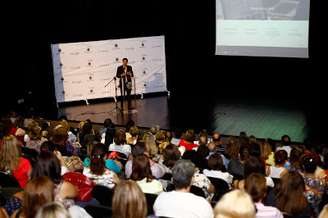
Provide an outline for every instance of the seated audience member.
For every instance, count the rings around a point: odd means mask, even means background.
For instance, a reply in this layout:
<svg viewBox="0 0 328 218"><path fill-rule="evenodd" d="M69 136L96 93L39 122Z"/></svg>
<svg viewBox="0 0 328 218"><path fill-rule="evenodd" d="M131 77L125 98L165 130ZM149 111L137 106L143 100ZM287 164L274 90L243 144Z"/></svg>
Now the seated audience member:
<svg viewBox="0 0 328 218"><path fill-rule="evenodd" d="M146 218L147 212L147 204L146 199L144 194L140 188L135 182L130 180L126 180L121 182L116 186L113 197L112 204L112 218Z"/></svg>
<svg viewBox="0 0 328 218"><path fill-rule="evenodd" d="M202 189L207 199L210 200L211 196L211 192L212 194L215 190L215 189L211 182L207 177L207 176L202 173L199 168L195 167L195 170L194 175L192 181L192 186L195 186ZM189 160L195 164L196 163L197 155L196 151L192 150L188 151L187 151L183 154L182 159Z"/></svg>
<svg viewBox="0 0 328 218"><path fill-rule="evenodd" d="M159 152L162 153L165 148L170 144L170 141L167 136L167 132L163 130L159 130L161 131L158 131L155 137L156 138L156 142L158 149L159 147Z"/></svg>
<svg viewBox="0 0 328 218"><path fill-rule="evenodd" d="M243 177L244 175L244 165L246 160L250 157L249 152L249 150L247 146L242 146L239 151L239 158L237 159L231 159L231 160L228 165L228 172L233 175L240 176L238 177Z"/></svg>
<svg viewBox="0 0 328 218"><path fill-rule="evenodd" d="M50 139L54 144L55 146L55 150L59 151L62 155L63 156L71 156L74 152L73 146L69 144L68 139L68 132L67 128L61 125L57 125L53 130L53 133Z"/></svg>
<svg viewBox="0 0 328 218"><path fill-rule="evenodd" d="M240 146L236 138L234 137L229 137L226 146L226 148L224 154L225 155L221 155L222 157L225 168L228 169L229 162L232 160L234 160L238 159L239 154Z"/></svg>
<svg viewBox="0 0 328 218"><path fill-rule="evenodd" d="M181 154L177 147L175 145L171 144L167 146L166 147L163 151L162 155L162 159L163 163L166 168L165 172L171 173L172 172L171 170L177 161L181 159Z"/></svg>
<svg viewBox="0 0 328 218"><path fill-rule="evenodd" d="M290 164L289 169L291 171L299 171L301 170L300 163L300 159L304 152L304 150L303 148L299 146L295 146L291 151L289 160Z"/></svg>
<svg viewBox="0 0 328 218"><path fill-rule="evenodd" d="M198 147L198 145L194 144L195 136L194 130L188 129L190 130L188 130L183 134L182 138L179 143L179 146L184 147L186 151L188 151L193 150L193 149Z"/></svg>
<svg viewBox="0 0 328 218"><path fill-rule="evenodd" d="M234 190L225 194L216 205L214 209L214 217L217 218L255 218L255 214L256 214L255 208L251 198L245 191L239 190Z"/></svg>
<svg viewBox="0 0 328 218"><path fill-rule="evenodd" d="M287 154L288 153L284 150L279 150L275 152L274 159L275 165L273 166L269 166L267 169L267 175L271 177L272 178L279 178L288 171L287 170L285 167L284 167L288 159Z"/></svg>
<svg viewBox="0 0 328 218"><path fill-rule="evenodd" d="M13 213L12 217L33 218L34 218L39 208L43 206L44 204L52 202L54 199L54 184L48 177L42 176L44 177L40 177L30 180L27 184L24 191L23 196L22 208L21 208L17 210Z"/></svg>
<svg viewBox="0 0 328 218"><path fill-rule="evenodd" d="M290 157L290 153L292 148L291 147L291 140L289 136L287 135L283 135L281 138L281 145L276 148L276 151L281 150L285 150L287 152L287 156Z"/></svg>
<svg viewBox="0 0 328 218"><path fill-rule="evenodd" d="M147 156L145 155L140 155L134 158L133 157L132 170L131 179L135 181L140 186L141 190L145 193L154 194L158 194L162 192L163 191L163 187L161 183L155 179L153 178L152 174L149 160Z"/></svg>
<svg viewBox="0 0 328 218"><path fill-rule="evenodd" d="M213 218L213 212L211 207L209 203L203 198L190 193L190 189L192 181L193 176L195 171L195 165L191 161L187 160L179 160L175 165L172 170L173 182L175 186L175 191L167 192L162 192L157 198L154 204L154 210L156 216L170 217L189 218Z"/></svg>
<svg viewBox="0 0 328 218"><path fill-rule="evenodd" d="M104 145L102 144L98 144L93 147L93 149L91 153L91 157L90 166L84 168L83 173L85 175L92 180L98 185L102 185L107 187L110 188L114 188L115 184L117 184L119 180L119 179L116 174L112 171L106 168L105 161L105 157L106 153L104 149Z"/></svg>
<svg viewBox="0 0 328 218"><path fill-rule="evenodd" d="M267 165L273 166L275 164L274 161L274 152L273 152L270 144L266 141L260 144L261 152L261 159L264 160Z"/></svg>
<svg viewBox="0 0 328 218"><path fill-rule="evenodd" d="M230 186L233 178L234 177L227 172L226 171L225 166L224 166L222 158L220 154L214 154L210 156L207 162L208 162L208 169L203 170L203 174L208 177L218 178L223 180L227 182Z"/></svg>
<svg viewBox="0 0 328 218"><path fill-rule="evenodd" d="M39 177L46 176L51 179L55 186L55 197L56 201L58 201L62 203L68 208L71 206L75 205L74 199L78 194L76 187L72 184L68 182L62 180L62 169L60 161L53 153L45 152L40 154L36 163L33 167L31 175L31 179L37 178Z"/></svg>
<svg viewBox="0 0 328 218"><path fill-rule="evenodd" d="M288 172L281 177L281 181L275 197L275 206L283 213L292 217L297 218L309 218L313 216L311 209L304 194L305 192L305 185L304 181L302 177L299 173L295 171L290 171L292 172Z"/></svg>
<svg viewBox="0 0 328 218"><path fill-rule="evenodd" d="M112 121L112 120L108 118L109 119L105 119L104 123L104 127L99 131L99 133L102 139L101 138L101 143L106 144L104 145L108 148L111 143L112 145L115 133L115 125Z"/></svg>
<svg viewBox="0 0 328 218"><path fill-rule="evenodd" d="M257 173L261 174L265 176L265 167L264 162L255 157L251 157L245 162L244 171L244 178L246 178L252 173ZM245 179L241 180L235 180L234 182L234 186L235 188L244 189ZM274 187L274 183L271 177L265 177L267 186L270 187Z"/></svg>
<svg viewBox="0 0 328 218"><path fill-rule="evenodd" d="M170 143L174 145L179 146L179 144L181 140L181 135L182 135L181 131L177 130L176 129L173 133L173 135L171 139Z"/></svg>
<svg viewBox="0 0 328 218"><path fill-rule="evenodd" d="M255 142L251 143L249 145L249 152L250 156L255 157L259 159L261 159L261 148L259 144Z"/></svg>
<svg viewBox="0 0 328 218"><path fill-rule="evenodd" d="M132 155L130 155L129 160L126 162L125 167L125 174L126 178L130 178L132 171L132 167L133 159L138 156L141 155L146 154L144 155L149 155L149 154L145 147L144 143L140 142L137 143L137 144L133 146L132 151ZM153 176L158 179L162 177L166 172L165 166L162 165L157 163L151 159L149 159L151 170Z"/></svg>
<svg viewBox="0 0 328 218"><path fill-rule="evenodd" d="M106 158L105 156L105 166L107 169L112 171L116 173L120 173L121 172L123 167L121 163L117 160L115 158L111 159L111 155L109 155L109 158ZM95 149L101 150L103 151L98 151L98 153L107 154L107 149L106 145L102 144L103 143L99 143L93 146L94 147L98 147ZM90 167L91 161L92 160L88 157L86 157L83 162L84 167Z"/></svg>
<svg viewBox="0 0 328 218"><path fill-rule="evenodd" d="M145 149L149 152L147 153L151 156L149 157L156 157L157 153L158 155L158 150L159 150L156 143L156 138L154 134L149 131L148 131L144 134L143 139L143 140L145 147Z"/></svg>
<svg viewBox="0 0 328 218"><path fill-rule="evenodd" d="M131 147L130 145L126 143L126 138L125 131L122 129L120 129L116 131L114 138L114 143L109 145L109 151L113 151L121 153L126 155L127 158L130 155L131 151Z"/></svg>
<svg viewBox="0 0 328 218"><path fill-rule="evenodd" d="M127 144L131 145L132 146L136 144L137 143L140 131L138 127L134 126L130 128L128 133L126 133L126 140Z"/></svg>
<svg viewBox="0 0 328 218"><path fill-rule="evenodd" d="M305 183L306 189L306 196L308 201L317 216L319 213L319 206L321 202L323 194L327 191L327 182L324 178L320 178L316 177L315 172L317 168L317 164L315 160L312 156L313 155L306 154L301 157L301 172Z"/></svg>
<svg viewBox="0 0 328 218"><path fill-rule="evenodd" d="M15 136L11 135L10 136L6 136L1 140L0 141L0 171L14 176L18 182L21 188L24 188L26 184L29 179L29 175L32 169L30 162L26 159L20 156L20 148L18 144L18 142Z"/></svg>
<svg viewBox="0 0 328 218"><path fill-rule="evenodd" d="M212 134L212 142L213 142L220 153L223 154L225 153L225 146L221 138L221 136L220 132L216 131L215 130Z"/></svg>
<svg viewBox="0 0 328 218"><path fill-rule="evenodd" d="M246 192L250 195L252 199L255 204L257 210L256 215L256 217L271 218L283 218L282 214L277 208L269 206L265 206L262 202L262 201L265 197L267 193L267 189L266 180L263 174L253 173L246 178L245 183L245 188Z"/></svg>
<svg viewBox="0 0 328 218"><path fill-rule="evenodd" d="M29 139L26 143L26 147L33 149L39 152L40 152L40 147L42 143L43 143L45 139L44 138L42 139L41 131L41 127L39 126L37 122L32 122L33 124L28 127L29 132L28 137L29 135Z"/></svg>
<svg viewBox="0 0 328 218"><path fill-rule="evenodd" d="M50 202L52 203L48 203L41 207L38 211L35 218L73 218L63 205L57 202Z"/></svg>

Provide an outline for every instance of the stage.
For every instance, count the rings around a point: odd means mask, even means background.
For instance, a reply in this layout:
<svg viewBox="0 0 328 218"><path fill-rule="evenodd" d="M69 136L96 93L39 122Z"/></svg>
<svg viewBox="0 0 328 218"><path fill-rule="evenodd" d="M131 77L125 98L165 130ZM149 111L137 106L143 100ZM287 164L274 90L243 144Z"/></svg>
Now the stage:
<svg viewBox="0 0 328 218"><path fill-rule="evenodd" d="M115 124L120 125L124 125L131 119L136 122L138 126L145 127L150 127L158 125L163 129L169 129L170 127L169 118L168 101L166 96L159 97L152 97L141 99L132 100L132 106L134 109L128 111L126 102L124 102L124 110L121 110L121 102L114 103L116 102L95 103L91 103L82 105L74 106L63 107L59 108L59 115L64 115L70 120L75 121L79 121L89 119L95 123L103 123L105 119L110 118Z"/></svg>
<svg viewBox="0 0 328 218"><path fill-rule="evenodd" d="M158 125L163 129L174 129L178 128L184 130L188 128L202 129L206 129L205 122L209 122L209 126L208 130L217 130L226 135L238 135L242 131L246 131L248 135L253 135L259 138L272 138L278 141L283 134L288 134L293 141L302 142L307 136L308 129L306 117L302 110L280 105L281 106L266 105L259 103L251 104L236 102L216 102L210 109L195 105L192 110L185 109L182 102L173 100L165 96L159 96L133 100L131 105L136 109L129 111L121 111L119 102L116 109L116 102L93 103L81 105L63 107L59 109L59 115L65 115L69 120L78 121L90 119L92 122L102 124L106 118L111 118L113 122L119 125L125 125L129 119L133 120L141 127L150 127ZM209 121L205 118L209 116Z"/></svg>

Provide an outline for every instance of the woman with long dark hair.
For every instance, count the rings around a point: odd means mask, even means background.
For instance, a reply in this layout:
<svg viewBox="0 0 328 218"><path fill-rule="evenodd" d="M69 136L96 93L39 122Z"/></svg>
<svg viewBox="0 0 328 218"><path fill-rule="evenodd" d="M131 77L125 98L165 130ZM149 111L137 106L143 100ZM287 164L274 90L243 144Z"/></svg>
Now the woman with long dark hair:
<svg viewBox="0 0 328 218"><path fill-rule="evenodd" d="M302 177L298 172L294 171L290 171L285 174L281 177L281 181L280 186L276 195L276 206L279 210L285 214L289 215L296 218L299 217L311 217L312 215L309 205L306 198L304 194L305 192L305 185L304 181Z"/></svg>

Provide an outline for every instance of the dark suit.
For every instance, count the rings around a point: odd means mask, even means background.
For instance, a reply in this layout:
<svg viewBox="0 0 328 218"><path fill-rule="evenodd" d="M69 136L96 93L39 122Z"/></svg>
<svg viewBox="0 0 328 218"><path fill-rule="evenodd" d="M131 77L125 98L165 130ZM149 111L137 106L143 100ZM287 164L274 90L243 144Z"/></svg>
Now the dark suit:
<svg viewBox="0 0 328 218"><path fill-rule="evenodd" d="M123 65L122 65L117 68L117 70L116 77L119 78L119 86L121 94L121 96L125 96L125 93L128 101L128 108L132 107L131 106L131 97L132 83L133 71L131 66L129 65L126 66L126 69L124 69ZM122 99L122 107L123 105L123 97ZM124 87L124 94L123 92L123 88ZM124 86L123 86L122 85L122 81L123 83Z"/></svg>

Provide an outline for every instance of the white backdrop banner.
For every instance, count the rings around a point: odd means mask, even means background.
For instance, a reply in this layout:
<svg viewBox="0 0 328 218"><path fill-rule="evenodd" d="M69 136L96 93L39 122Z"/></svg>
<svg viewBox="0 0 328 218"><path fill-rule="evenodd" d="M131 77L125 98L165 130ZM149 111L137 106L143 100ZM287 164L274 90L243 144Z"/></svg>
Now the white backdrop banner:
<svg viewBox="0 0 328 218"><path fill-rule="evenodd" d="M122 62L122 58L126 57L133 69L136 83L136 94L160 92L167 91L166 80L165 46L164 41L164 36L157 36L153 37L149 37L109 40L71 43L51 44L53 64L53 68L56 98L58 103L115 96L115 86L113 80L106 88L105 85L115 77L117 68ZM120 95L119 88L118 95Z"/></svg>

